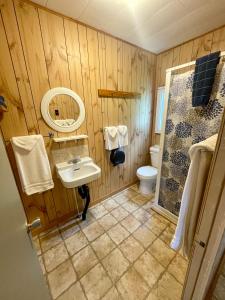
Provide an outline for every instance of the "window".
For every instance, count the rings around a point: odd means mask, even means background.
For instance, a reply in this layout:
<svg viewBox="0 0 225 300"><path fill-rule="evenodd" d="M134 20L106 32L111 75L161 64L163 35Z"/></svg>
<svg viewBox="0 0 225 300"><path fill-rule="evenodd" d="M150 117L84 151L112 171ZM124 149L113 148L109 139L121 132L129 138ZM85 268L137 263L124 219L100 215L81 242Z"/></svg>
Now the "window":
<svg viewBox="0 0 225 300"><path fill-rule="evenodd" d="M165 100L165 87L159 87L157 91L157 99L156 116L155 129L155 133L159 133L160 134L162 129L163 119L164 112Z"/></svg>

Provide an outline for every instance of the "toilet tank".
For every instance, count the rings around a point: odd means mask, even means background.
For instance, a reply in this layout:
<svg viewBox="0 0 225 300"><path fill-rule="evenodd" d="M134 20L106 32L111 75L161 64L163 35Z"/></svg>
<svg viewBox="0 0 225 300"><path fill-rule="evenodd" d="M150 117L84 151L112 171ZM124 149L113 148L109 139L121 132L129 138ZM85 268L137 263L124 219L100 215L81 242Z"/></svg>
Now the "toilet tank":
<svg viewBox="0 0 225 300"><path fill-rule="evenodd" d="M160 151L159 145L154 145L150 147L150 153L151 161L151 165L156 168L158 167L159 159L159 149Z"/></svg>

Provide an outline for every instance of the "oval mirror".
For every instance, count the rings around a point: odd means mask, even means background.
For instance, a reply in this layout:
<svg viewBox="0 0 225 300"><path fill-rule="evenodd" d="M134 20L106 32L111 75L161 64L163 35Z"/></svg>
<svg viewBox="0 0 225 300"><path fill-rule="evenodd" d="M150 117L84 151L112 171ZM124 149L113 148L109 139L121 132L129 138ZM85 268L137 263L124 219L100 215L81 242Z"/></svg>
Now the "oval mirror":
<svg viewBox="0 0 225 300"><path fill-rule="evenodd" d="M45 94L42 100L41 105L41 112L44 119L47 124L53 129L60 132L71 132L75 130L80 127L84 120L85 116L85 110L83 102L79 96L75 92L70 89L62 87L58 87L50 90Z"/></svg>

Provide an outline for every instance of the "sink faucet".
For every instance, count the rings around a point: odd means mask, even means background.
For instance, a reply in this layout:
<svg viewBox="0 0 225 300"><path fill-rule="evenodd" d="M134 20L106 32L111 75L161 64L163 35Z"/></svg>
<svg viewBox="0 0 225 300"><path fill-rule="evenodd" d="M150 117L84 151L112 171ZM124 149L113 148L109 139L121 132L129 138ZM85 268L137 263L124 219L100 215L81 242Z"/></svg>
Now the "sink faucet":
<svg viewBox="0 0 225 300"><path fill-rule="evenodd" d="M75 164L81 161L81 160L80 156L78 156L68 161L68 163Z"/></svg>

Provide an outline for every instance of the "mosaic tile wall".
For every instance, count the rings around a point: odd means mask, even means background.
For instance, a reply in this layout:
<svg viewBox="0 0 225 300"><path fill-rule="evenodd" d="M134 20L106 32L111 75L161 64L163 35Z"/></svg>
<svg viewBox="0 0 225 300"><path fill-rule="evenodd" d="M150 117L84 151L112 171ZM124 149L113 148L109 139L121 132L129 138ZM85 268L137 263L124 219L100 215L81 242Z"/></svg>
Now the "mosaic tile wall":
<svg viewBox="0 0 225 300"><path fill-rule="evenodd" d="M192 107L192 86L194 71L189 71L185 73L171 76L170 91L168 109L165 131L165 135L162 166L161 173L159 200L159 205L170 211L170 212L178 216L184 186L190 163L190 159L188 153L189 148L194 144L204 140L218 132L222 116L225 103L225 65L221 63L218 67L211 98L207 106L203 107Z"/></svg>

